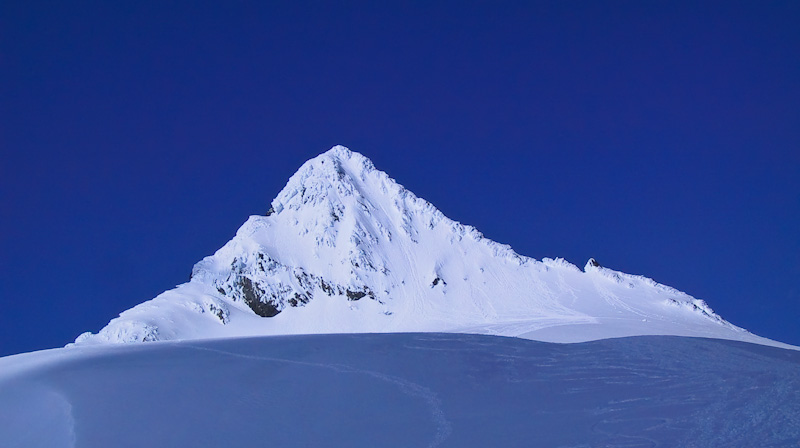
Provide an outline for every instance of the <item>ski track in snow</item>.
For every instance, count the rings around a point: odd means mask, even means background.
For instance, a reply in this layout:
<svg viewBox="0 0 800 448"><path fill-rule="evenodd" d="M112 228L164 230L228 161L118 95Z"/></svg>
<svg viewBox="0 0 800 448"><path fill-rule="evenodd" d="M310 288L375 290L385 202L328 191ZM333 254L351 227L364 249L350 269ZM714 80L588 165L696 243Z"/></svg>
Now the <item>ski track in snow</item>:
<svg viewBox="0 0 800 448"><path fill-rule="evenodd" d="M436 437L429 443L428 448L434 448L442 444L448 437L452 431L452 425L447 419L441 407L441 401L433 391L419 384L397 377L374 371L360 369L344 364L326 364L272 357L249 355L211 348L192 345L185 346L191 349L215 353L238 358L261 361L274 362L333 370L338 373L365 375L397 386L404 394L423 399L429 407L432 418L437 428Z"/></svg>

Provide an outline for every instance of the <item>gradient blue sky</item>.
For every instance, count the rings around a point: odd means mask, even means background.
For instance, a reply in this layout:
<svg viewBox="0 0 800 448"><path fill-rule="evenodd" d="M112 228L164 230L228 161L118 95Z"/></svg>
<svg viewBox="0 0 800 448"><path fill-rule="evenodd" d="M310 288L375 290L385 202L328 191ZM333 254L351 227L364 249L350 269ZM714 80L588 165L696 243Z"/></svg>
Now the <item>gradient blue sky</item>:
<svg viewBox="0 0 800 448"><path fill-rule="evenodd" d="M758 334L800 345L800 12L800 2L451 2L365 3L320 2L15 2L0 5L0 355L64 345L86 330L96 331L120 312L188 279L193 264L225 243L250 214L261 214L301 163L339 143L364 154L383 170L452 218L475 226L487 236L531 257L562 257L582 267L590 256L612 268L653 278L703 299L723 317Z"/></svg>

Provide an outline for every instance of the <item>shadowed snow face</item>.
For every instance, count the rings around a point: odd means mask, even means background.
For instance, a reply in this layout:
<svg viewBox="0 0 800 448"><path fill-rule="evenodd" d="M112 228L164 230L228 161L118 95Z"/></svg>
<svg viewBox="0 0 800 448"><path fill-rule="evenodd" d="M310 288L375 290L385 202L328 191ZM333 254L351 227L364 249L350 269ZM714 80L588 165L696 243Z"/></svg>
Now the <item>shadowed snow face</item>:
<svg viewBox="0 0 800 448"><path fill-rule="evenodd" d="M648 337L616 339L577 344L554 344L477 335L427 334L291 336L148 344L125 347L78 347L0 359L0 417L14 425L0 424L0 447L80 446L357 446L361 447L568 446L793 446L800 438L800 356L798 352L738 342L692 338Z"/></svg>

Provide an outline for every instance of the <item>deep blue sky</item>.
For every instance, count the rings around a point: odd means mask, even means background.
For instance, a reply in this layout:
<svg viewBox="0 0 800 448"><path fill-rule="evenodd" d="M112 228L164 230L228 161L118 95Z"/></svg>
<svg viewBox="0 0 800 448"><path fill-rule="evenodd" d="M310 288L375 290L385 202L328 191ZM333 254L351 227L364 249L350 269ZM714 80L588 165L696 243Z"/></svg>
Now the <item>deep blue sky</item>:
<svg viewBox="0 0 800 448"><path fill-rule="evenodd" d="M378 167L455 219L475 226L487 236L535 258L560 256L582 267L590 256L611 268L648 276L706 300L722 317L765 337L800 345L800 13L800 2L460 2L384 4L240 2L16 2L0 4L0 355L64 345L85 330L96 331L122 311L188 279L193 264L225 243L250 214L261 214L303 161L340 143L369 156Z"/></svg>

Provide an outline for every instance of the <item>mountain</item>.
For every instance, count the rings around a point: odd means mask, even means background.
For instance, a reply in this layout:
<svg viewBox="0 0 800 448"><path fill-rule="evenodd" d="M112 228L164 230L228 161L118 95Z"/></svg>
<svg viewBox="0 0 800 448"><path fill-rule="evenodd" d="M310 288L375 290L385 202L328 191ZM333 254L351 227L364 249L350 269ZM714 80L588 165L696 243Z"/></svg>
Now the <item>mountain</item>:
<svg viewBox="0 0 800 448"><path fill-rule="evenodd" d="M420 333L407 334L303 335L71 347L0 358L0 445L5 448L116 447L318 447L796 447L800 436L800 352L733 341L662 336L632 337L573 344L558 344L482 335Z"/></svg>
<svg viewBox="0 0 800 448"><path fill-rule="evenodd" d="M583 270L561 259L536 261L483 237L476 229L450 220L377 169L362 155L337 147L305 163L280 193L265 216L251 216L226 245L194 266L190 281L122 313L96 334L84 333L69 347L0 357L0 447L280 446L431 447L495 446L630 447L663 446L795 446L800 438L800 350L756 336L721 319L701 300L647 278L613 271L590 259Z"/></svg>
<svg viewBox="0 0 800 448"><path fill-rule="evenodd" d="M226 245L194 266L190 281L122 313L96 334L84 333L76 339L76 345L286 334L414 332L480 333L556 342L576 342L637 335L671 335L719 338L782 346L786 345L758 337L721 319L705 302L648 278L617 272L590 260L582 270L562 259L537 260L517 254L510 247L485 238L475 228L455 222L374 167L369 159L344 147L337 146L302 165L272 203L265 215L251 216Z"/></svg>

